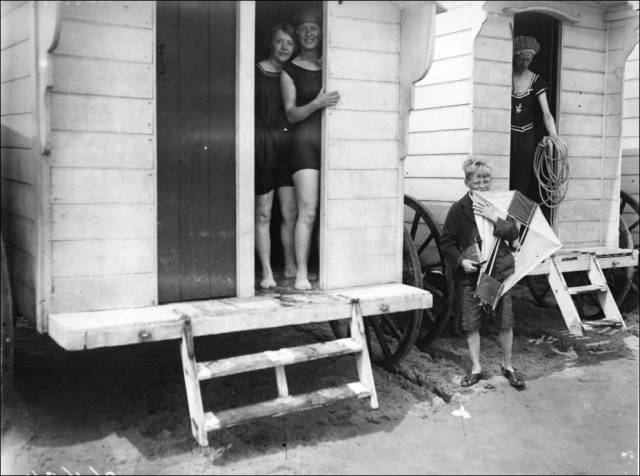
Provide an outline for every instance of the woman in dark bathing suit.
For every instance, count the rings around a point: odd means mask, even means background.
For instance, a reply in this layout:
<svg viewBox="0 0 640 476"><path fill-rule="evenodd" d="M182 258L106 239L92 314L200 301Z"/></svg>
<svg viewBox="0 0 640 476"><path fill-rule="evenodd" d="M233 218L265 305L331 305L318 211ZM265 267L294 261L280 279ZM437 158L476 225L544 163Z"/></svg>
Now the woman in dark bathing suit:
<svg viewBox="0 0 640 476"><path fill-rule="evenodd" d="M311 239L319 201L321 112L323 108L335 106L339 100L339 94L334 91L325 93L322 89L321 43L322 21L321 13L316 10L305 10L296 18L296 34L300 50L297 56L283 67L281 83L284 106L287 118L294 126L290 157L298 209L294 240L297 269L294 287L301 290L311 289L308 274L308 262Z"/></svg>

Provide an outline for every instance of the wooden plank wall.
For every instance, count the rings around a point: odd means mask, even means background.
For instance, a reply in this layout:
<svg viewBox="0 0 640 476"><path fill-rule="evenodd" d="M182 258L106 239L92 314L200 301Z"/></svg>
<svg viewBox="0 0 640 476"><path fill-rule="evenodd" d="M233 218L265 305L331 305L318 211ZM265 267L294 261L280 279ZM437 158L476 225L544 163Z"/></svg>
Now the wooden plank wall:
<svg viewBox="0 0 640 476"><path fill-rule="evenodd" d="M399 123L400 10L390 2L345 2L341 3L328 2L327 89L340 91L341 100L337 107L326 112L326 132L327 148L324 152L321 222L324 243L323 284L327 288L399 281L401 274L401 257L396 245L400 229L397 203L401 194L399 146Z"/></svg>
<svg viewBox="0 0 640 476"><path fill-rule="evenodd" d="M640 167L639 154L639 87L639 48L637 44L628 58L625 67L623 94L622 142L621 189L630 194L636 201L640 201L639 190L639 171ZM638 219L628 206L623 217L628 226ZM640 243L639 229L637 227L633 232L633 239L636 244Z"/></svg>
<svg viewBox="0 0 640 476"><path fill-rule="evenodd" d="M408 156L405 160L404 183L404 192L419 200L435 215L437 220L442 223L452 202L460 198L466 190L463 181L462 163L472 150L473 100L473 17L478 11L477 5L471 2L444 2L447 11L436 16L434 60L426 77L415 85L414 96L414 108L409 117Z"/></svg>
<svg viewBox="0 0 640 476"><path fill-rule="evenodd" d="M156 258L156 180L155 157L155 57L154 2L63 2L60 39L54 54L54 84L51 96L52 146L51 160L52 240L52 259L53 291L51 312L96 310L154 305L157 297Z"/></svg>
<svg viewBox="0 0 640 476"><path fill-rule="evenodd" d="M33 36L34 2L18 1L1 1L0 6L1 39L0 43L2 71L0 100L1 108L1 148L0 152L1 174L1 185L2 231L5 242L16 312L32 321L36 319L36 225L37 207L35 186L37 179L35 141L36 134L35 117L35 49Z"/></svg>

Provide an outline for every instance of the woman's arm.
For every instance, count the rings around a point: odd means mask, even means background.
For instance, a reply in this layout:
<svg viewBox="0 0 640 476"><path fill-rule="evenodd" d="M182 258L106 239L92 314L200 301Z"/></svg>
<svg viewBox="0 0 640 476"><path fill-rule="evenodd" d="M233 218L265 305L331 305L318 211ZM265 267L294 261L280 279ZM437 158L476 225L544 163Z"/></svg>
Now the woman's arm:
<svg viewBox="0 0 640 476"><path fill-rule="evenodd" d="M558 137L558 135L554 119L550 112L548 104L546 92L543 91L537 95L539 101L542 112L544 124L549 134L554 137Z"/></svg>
<svg viewBox="0 0 640 476"><path fill-rule="evenodd" d="M339 99L339 95L336 91L328 92L320 91L317 97L308 103L302 106L296 106L296 87L291 77L283 70L280 77L284 109L288 120L291 124L303 121L319 109L336 105Z"/></svg>

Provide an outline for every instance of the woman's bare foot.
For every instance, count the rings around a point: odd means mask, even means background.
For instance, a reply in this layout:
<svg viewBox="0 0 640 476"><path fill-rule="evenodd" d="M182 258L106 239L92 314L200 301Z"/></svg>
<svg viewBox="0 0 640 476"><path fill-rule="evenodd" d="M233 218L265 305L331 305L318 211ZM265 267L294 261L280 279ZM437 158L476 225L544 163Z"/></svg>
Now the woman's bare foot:
<svg viewBox="0 0 640 476"><path fill-rule="evenodd" d="M272 275L268 275L270 276L265 276L260 282L260 287L264 289L267 289L276 287L276 283Z"/></svg>
<svg viewBox="0 0 640 476"><path fill-rule="evenodd" d="M294 286L295 289L300 290L309 290L313 289L311 284L307 278L298 278L297 276Z"/></svg>

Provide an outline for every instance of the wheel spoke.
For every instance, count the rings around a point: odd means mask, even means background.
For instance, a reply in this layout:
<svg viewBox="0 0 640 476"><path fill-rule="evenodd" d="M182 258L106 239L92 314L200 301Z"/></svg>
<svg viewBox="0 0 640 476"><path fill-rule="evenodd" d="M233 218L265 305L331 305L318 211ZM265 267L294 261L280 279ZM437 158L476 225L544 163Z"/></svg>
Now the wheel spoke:
<svg viewBox="0 0 640 476"><path fill-rule="evenodd" d="M632 231L640 224L640 220L635 221L632 225L628 227L629 231Z"/></svg>
<svg viewBox="0 0 640 476"><path fill-rule="evenodd" d="M427 281L423 281L423 289L424 289L430 292L438 297L443 299L445 295L443 294L445 293Z"/></svg>
<svg viewBox="0 0 640 476"><path fill-rule="evenodd" d="M414 216L410 232L412 239L415 240L415 238L420 218L420 216L416 210Z"/></svg>
<svg viewBox="0 0 640 476"><path fill-rule="evenodd" d="M395 325L389 316L385 315L381 317L382 321L382 322L394 336L398 341L402 338L402 334L399 330Z"/></svg>
<svg viewBox="0 0 640 476"><path fill-rule="evenodd" d="M623 211L626 206L627 202L623 199L620 203L620 208L619 212L621 216L623 213Z"/></svg>
<svg viewBox="0 0 640 476"><path fill-rule="evenodd" d="M391 355L391 351L380 327L379 321L375 317L370 320L370 324L373 329L382 350L386 358Z"/></svg>
<svg viewBox="0 0 640 476"><path fill-rule="evenodd" d="M417 251L417 254L420 256L424 250L428 245L435 237L435 235L431 234L429 236L423 243Z"/></svg>

